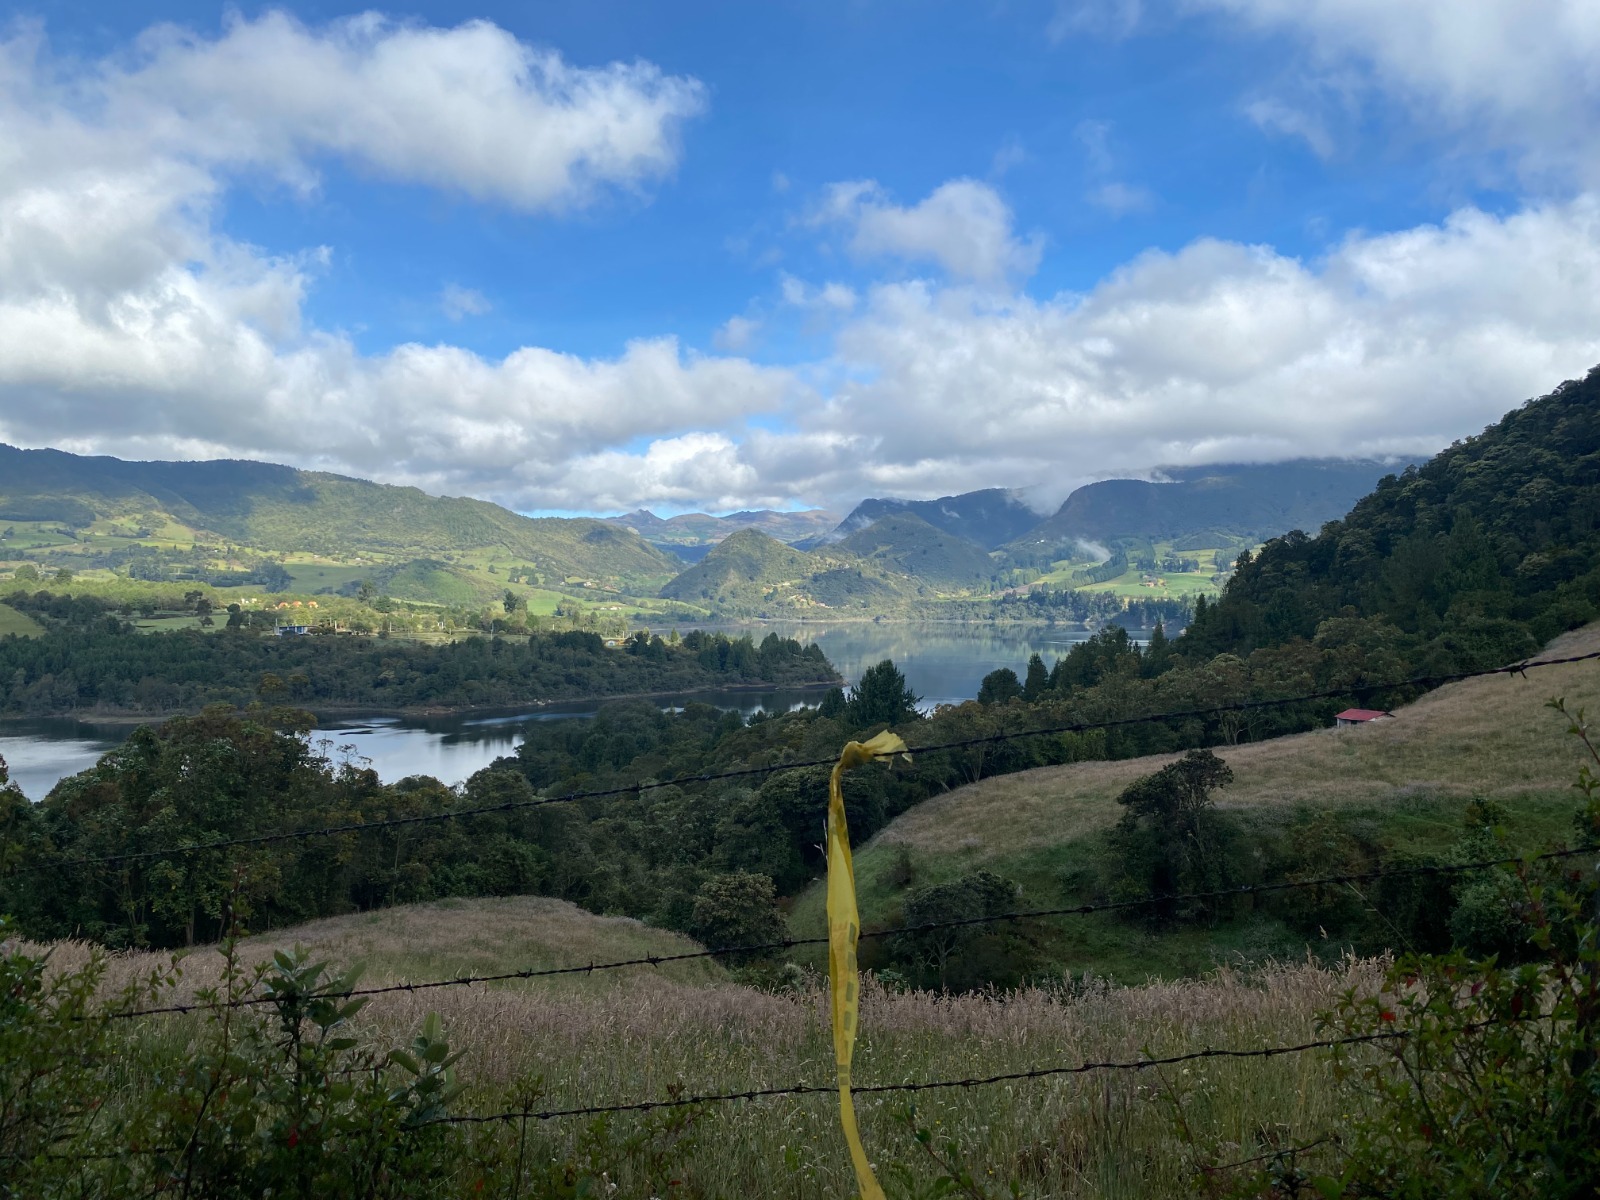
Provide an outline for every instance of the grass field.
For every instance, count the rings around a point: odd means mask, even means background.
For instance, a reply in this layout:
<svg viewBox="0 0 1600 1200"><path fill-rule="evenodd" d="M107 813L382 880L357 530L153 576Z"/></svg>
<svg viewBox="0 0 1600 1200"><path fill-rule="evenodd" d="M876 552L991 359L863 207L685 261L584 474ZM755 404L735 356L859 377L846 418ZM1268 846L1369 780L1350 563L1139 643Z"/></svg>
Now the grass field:
<svg viewBox="0 0 1600 1200"><path fill-rule="evenodd" d="M290 562L285 565L291 580L292 590L297 593L316 593L324 589L338 589L348 583L357 583L372 576L375 569L371 566L356 566Z"/></svg>
<svg viewBox="0 0 1600 1200"><path fill-rule="evenodd" d="M1035 582L1035 586L1066 587L1087 592L1104 592L1129 599L1153 599L1218 594L1220 589L1213 579L1218 569L1219 555L1231 562L1235 552L1212 548L1178 552L1181 558L1197 560L1200 569L1193 572L1144 572L1132 567L1114 579L1092 584L1084 583L1075 576L1088 565L1082 562L1061 562ZM1172 552L1171 543L1155 543L1154 550L1159 559ZM1160 580L1160 586L1146 586L1146 579Z"/></svg>
<svg viewBox="0 0 1600 1200"><path fill-rule="evenodd" d="M397 1043L409 1038L429 1010L441 1013L452 1045L467 1052L458 1069L472 1087L455 1108L479 1113L515 1109L525 1097L536 1110L768 1087L830 1084L833 1059L825 996L816 980L776 994L732 984L717 967L697 963L378 997L362 1016L363 1024ZM1014 1178L1025 1197L1165 1197L1192 1196L1196 1182L1188 1154L1175 1135L1174 1095L1197 1138L1254 1149L1261 1130L1286 1140L1311 1141L1339 1121L1342 1102L1326 1059L1308 1054L1282 1060L1218 1062L1199 1071L1054 1078L921 1094L916 1121L957 1142L970 1170L999 1196ZM1375 975L1371 964L1349 963L1330 971L1303 964L1127 989L1089 983L1067 991L1032 989L1002 997L888 993L866 983L854 1076L859 1084L955 1078L1217 1046L1261 1046L1313 1037L1315 1016L1346 986L1365 986ZM248 956L299 943L337 962L365 961L364 986L672 951L686 942L625 920L596 917L554 900L520 899L440 903L323 921L250 940ZM745 1200L752 1196L814 1198L854 1195L834 1097L821 1094L709 1106L697 1118L670 1171L688 1195ZM864 1139L881 1175L904 1163L926 1187L929 1164L899 1116L906 1101L892 1095L858 1097ZM627 1113L600 1128L615 1149L609 1176L618 1196L648 1196L625 1146L651 1127L651 1118ZM560 1161L597 1130L585 1119L530 1124L529 1162ZM148 1019L132 1034L182 1054L198 1018ZM180 997L217 976L220 955L204 948L189 956ZM158 964L157 955L133 953L115 959L115 976L130 979ZM83 947L66 943L55 950L61 966L82 958ZM120 1101L134 1103L145 1080L129 1078ZM515 1139L515 1125L485 1135Z"/></svg>
<svg viewBox="0 0 1600 1200"><path fill-rule="evenodd" d="M1510 676L1480 678L1446 686L1398 711L1396 720L1363 727L1325 730L1217 750L1232 768L1236 781L1216 795L1218 807L1237 816L1248 840L1281 836L1290 822L1323 812L1398 851L1441 851L1460 838L1464 805L1477 795L1497 799L1511 814L1507 834L1516 849L1537 848L1567 835L1577 800L1572 784L1584 759L1564 720L1544 707L1547 698L1563 695L1572 707L1600 711L1600 665L1590 662ZM982 867L1020 883L1022 907L1048 907L1083 902L1074 887L1102 853L1100 839L1122 814L1116 795L1176 755L1045 768L994 777L925 802L892 823L855 854L859 897L864 925L896 923L906 888L947 881ZM1201 973L1220 961L1257 961L1304 952L1305 942L1266 920L1153 934L1108 916L1052 924L1050 951L1065 968L1092 970L1126 980ZM813 936L824 928L821 889L814 886L797 900L790 919L797 936ZM1546 651L1554 657L1600 649L1600 624L1559 637Z"/></svg>
<svg viewBox="0 0 1600 1200"><path fill-rule="evenodd" d="M0 604L0 637L11 634L27 637L35 636L44 632L43 628L32 618L5 604Z"/></svg>

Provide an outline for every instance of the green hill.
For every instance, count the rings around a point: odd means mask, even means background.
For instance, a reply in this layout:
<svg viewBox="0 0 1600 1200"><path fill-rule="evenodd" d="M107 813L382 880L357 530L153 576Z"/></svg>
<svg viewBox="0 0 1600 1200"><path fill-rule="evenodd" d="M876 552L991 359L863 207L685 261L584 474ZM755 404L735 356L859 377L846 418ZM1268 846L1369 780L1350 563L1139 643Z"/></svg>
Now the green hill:
<svg viewBox="0 0 1600 1200"><path fill-rule="evenodd" d="M743 530L727 536L699 563L686 570L661 589L661 597L693 602L746 599L799 581L822 566L821 561L755 530Z"/></svg>
<svg viewBox="0 0 1600 1200"><path fill-rule="evenodd" d="M242 566L235 574L262 573L261 559L282 562L296 556L367 565L401 573L417 598L446 599L494 594L513 571L530 583L558 584L571 580L650 591L682 564L627 531L594 519L528 518L482 500L430 496L421 490L249 461L137 462L0 446L0 559L80 570L132 571L138 578L201 578ZM484 578L505 569L501 579Z"/></svg>
<svg viewBox="0 0 1600 1200"><path fill-rule="evenodd" d="M832 545L829 549L849 553L898 573L913 576L936 586L947 588L969 588L985 584L994 576L995 564L976 543L935 528L913 512L890 513Z"/></svg>
<svg viewBox="0 0 1600 1200"><path fill-rule="evenodd" d="M1572 786L1585 755L1564 721L1544 707L1548 696L1563 696L1571 708L1600 709L1600 672L1588 662L1539 670L1526 678L1480 678L1447 685L1396 711L1396 720L1363 727L1325 729L1216 750L1236 776L1215 798L1222 811L1235 819L1252 858L1269 862L1269 877L1369 869L1399 856L1438 857L1459 840L1466 806L1477 797L1504 807L1503 829L1514 853L1568 837L1581 799ZM1175 759L1169 754L1044 767L991 777L925 801L896 819L854 854L864 929L902 923L904 903L912 889L949 882L981 869L1018 883L1017 908L1049 908L1105 900L1106 836L1124 811L1115 799L1127 786ZM1292 931L1278 915L1256 912L1231 923L1156 932L1114 917L1051 921L1039 931L1048 956L1065 968L1141 981L1148 974L1198 973L1232 957L1302 958L1317 929ZM790 925L796 937L812 937L825 928L821 886L815 883L796 902ZM1600 623L1555 639L1544 654L1562 656L1600 650Z"/></svg>
<svg viewBox="0 0 1600 1200"><path fill-rule="evenodd" d="M708 606L727 615L804 611L812 609L883 612L923 593L916 581L846 553L809 553L797 550L755 530L743 530L724 539L699 562L662 588L661 598Z"/></svg>

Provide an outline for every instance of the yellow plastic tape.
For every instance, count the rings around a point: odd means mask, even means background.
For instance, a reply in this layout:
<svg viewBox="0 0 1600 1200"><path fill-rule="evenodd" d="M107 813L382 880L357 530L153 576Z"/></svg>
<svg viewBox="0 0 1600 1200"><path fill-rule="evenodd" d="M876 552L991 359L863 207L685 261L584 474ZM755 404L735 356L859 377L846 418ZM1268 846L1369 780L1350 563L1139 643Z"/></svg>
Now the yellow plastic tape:
<svg viewBox="0 0 1600 1200"><path fill-rule="evenodd" d="M848 830L841 788L842 772L882 757L886 762L898 753L911 759L903 740L886 730L864 743L848 742L831 774L827 832L827 911L829 930L829 960L832 1022L843 1131L850 1151L862 1200L885 1200L860 1140L851 1093L851 1064L858 1023L859 989L856 949L859 933L859 919Z"/></svg>

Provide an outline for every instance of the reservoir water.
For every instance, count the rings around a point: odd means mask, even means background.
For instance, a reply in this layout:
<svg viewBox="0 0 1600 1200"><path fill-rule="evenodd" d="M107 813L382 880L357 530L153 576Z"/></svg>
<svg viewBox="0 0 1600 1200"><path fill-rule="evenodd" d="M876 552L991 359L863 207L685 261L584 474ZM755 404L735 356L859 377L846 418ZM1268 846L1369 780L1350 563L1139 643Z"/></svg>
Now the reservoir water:
<svg viewBox="0 0 1600 1200"><path fill-rule="evenodd" d="M1000 666L1010 667L1021 675L1030 654L1040 653L1047 665L1091 634L1083 629L975 624L884 624L835 625L775 623L721 628L730 633L750 632L758 640L770 631L820 645L848 683L858 679L862 671L886 658L894 660L926 708L975 698L983 676ZM342 716L324 721L311 735L313 743L333 758L366 759L386 782L422 773L453 785L516 749L528 724L551 719L579 719L593 714L602 702L577 702L530 709L430 717ZM57 718L0 722L0 752L23 793L39 800L62 778L86 769L131 733L134 723ZM761 708L773 713L818 700L818 690L714 690L658 699L666 707L691 699L749 713Z"/></svg>

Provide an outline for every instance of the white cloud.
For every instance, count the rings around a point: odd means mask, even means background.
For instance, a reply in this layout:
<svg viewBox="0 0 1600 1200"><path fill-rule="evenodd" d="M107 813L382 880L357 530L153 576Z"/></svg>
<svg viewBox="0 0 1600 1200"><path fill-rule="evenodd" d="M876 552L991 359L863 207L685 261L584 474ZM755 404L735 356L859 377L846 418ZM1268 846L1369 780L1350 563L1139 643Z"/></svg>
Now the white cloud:
<svg viewBox="0 0 1600 1200"><path fill-rule="evenodd" d="M717 349L727 352L741 352L749 347L761 325L760 320L734 315L713 333L713 344Z"/></svg>
<svg viewBox="0 0 1600 1200"><path fill-rule="evenodd" d="M1316 456L1430 453L1600 361L1600 201L1586 198L1500 217L1465 208L1442 223L1387 234L1351 236L1314 264L1287 258L1266 247L1202 239L1173 254L1150 252L1131 261L1087 294L1047 300L921 281L880 285L838 336L826 402L791 407L793 428L753 432L697 454L692 477L680 467L671 494L681 505L685 478L716 479L718 504L756 504L790 497L844 504L874 493L931 496L975 487L1034 485L1055 500L1076 484L1114 474L1141 474L1156 465ZM604 462L615 477L668 478L639 456L611 454Z"/></svg>
<svg viewBox="0 0 1600 1200"><path fill-rule="evenodd" d="M1452 132L1468 140L1472 149L1493 148L1509 152L1523 169L1592 184L1600 181L1600 7L1591 0L1301 0L1180 0L1182 8L1227 12L1255 30L1289 33L1304 45L1316 69L1346 91L1359 81L1403 102L1427 126ZM1270 119L1263 124L1307 137L1307 132Z"/></svg>
<svg viewBox="0 0 1600 1200"><path fill-rule="evenodd" d="M131 67L103 65L98 84L107 123L181 157L215 163L266 167L305 187L313 183L318 155L337 154L382 177L435 186L533 211L588 202L603 185L635 186L670 171L677 161L678 127L705 107L704 88L695 80L666 76L650 63L574 67L554 51L529 46L487 21L470 21L450 30L398 23L370 12L313 29L280 10L252 20L233 18L223 36L210 40L175 26L156 27L141 38Z"/></svg>
<svg viewBox="0 0 1600 1200"><path fill-rule="evenodd" d="M1469 208L1439 226L1348 239L1321 262L1310 266L1263 248L1201 239L1175 254L1148 252L1081 297L1041 302L902 283L877 289L865 316L840 333L839 355L863 380L840 387L816 422L882 438L878 459L924 470L926 464L1008 463L1013 482L1053 478L1075 480L1162 463L1279 458L1293 455L1430 451L1497 418L1512 405L1600 361L1600 203L1588 199L1496 218Z"/></svg>
<svg viewBox="0 0 1600 1200"><path fill-rule="evenodd" d="M616 357L587 359L529 346L494 361L450 345L409 344L367 357L342 335L303 327L302 304L329 252L274 256L224 236L213 227L230 166L253 165L308 183L315 153L337 152L380 171L532 207L579 203L602 181L632 185L670 160L660 104L687 93L643 64L588 73L522 47L490 25L431 31L364 17L312 32L283 16L236 23L215 43L167 29L148 36L134 55L91 67L55 62L35 29L0 43L0 439L144 457L248 456L327 467L534 505L550 494L561 463L619 445L708 425L728 427L785 405L799 389L789 373L681 352L673 338L638 339ZM446 105L384 149L373 109L350 94L358 84L405 121L418 103ZM486 311L485 297L454 284L438 298L456 316ZM461 93L448 105L436 89L448 85ZM506 130L523 139L511 155Z"/></svg>
<svg viewBox="0 0 1600 1200"><path fill-rule="evenodd" d="M452 283L445 286L440 295L440 307L447 318L453 321L459 321L469 316L485 315L492 310L493 305L481 292Z"/></svg>
<svg viewBox="0 0 1600 1200"><path fill-rule="evenodd" d="M1036 268L1043 249L1039 238L1018 239L1013 232L1013 213L993 187L974 179L956 179L941 185L919 203L908 208L893 204L878 183L868 180L837 183L828 187L816 221L842 223L851 229L850 251L859 258L896 257L912 262L934 262L955 278L992 284L1030 275Z"/></svg>
<svg viewBox="0 0 1600 1200"><path fill-rule="evenodd" d="M824 315L838 315L847 313L854 309L858 302L857 292L847 284L831 280L818 287L812 287L793 275L784 272L780 277L780 291L785 303L797 308L806 309Z"/></svg>

